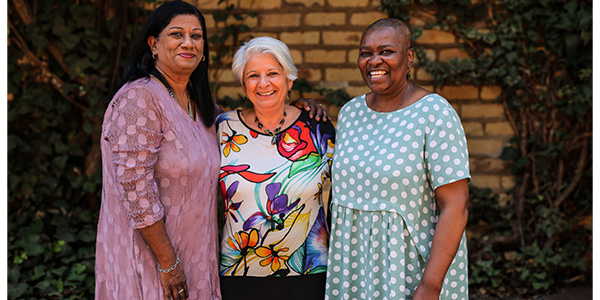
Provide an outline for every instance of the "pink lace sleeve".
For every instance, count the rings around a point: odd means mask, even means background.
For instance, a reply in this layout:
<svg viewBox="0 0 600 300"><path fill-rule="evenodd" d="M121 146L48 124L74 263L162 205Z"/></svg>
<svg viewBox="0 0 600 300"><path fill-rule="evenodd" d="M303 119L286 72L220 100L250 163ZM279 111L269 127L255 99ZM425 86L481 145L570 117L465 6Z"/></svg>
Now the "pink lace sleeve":
<svg viewBox="0 0 600 300"><path fill-rule="evenodd" d="M164 214L164 208L158 196L158 188L154 176L154 169L158 159L158 153L163 133L160 114L152 94L143 88L132 87L131 89L122 92L112 103L111 120L109 127L105 129L105 138L109 143L112 154L112 162L104 162L113 164L115 172L115 183L120 190L121 200L131 219L131 226L137 229L146 227L161 219Z"/></svg>

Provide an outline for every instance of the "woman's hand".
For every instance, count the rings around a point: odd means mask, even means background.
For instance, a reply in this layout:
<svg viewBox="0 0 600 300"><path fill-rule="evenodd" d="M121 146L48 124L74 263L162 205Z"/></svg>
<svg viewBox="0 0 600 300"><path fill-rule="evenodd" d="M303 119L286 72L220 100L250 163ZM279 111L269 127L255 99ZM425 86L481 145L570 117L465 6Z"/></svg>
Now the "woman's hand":
<svg viewBox="0 0 600 300"><path fill-rule="evenodd" d="M165 299L170 300L185 300L188 296L188 288L184 271L183 262L177 263L178 258L173 246L167 234L165 225L164 218L147 227L138 229L144 240L156 258L158 263L157 267L164 270L169 270L172 266L176 266L167 273L159 271Z"/></svg>
<svg viewBox="0 0 600 300"><path fill-rule="evenodd" d="M160 272L160 278L164 293L165 299L170 300L184 300L189 297L185 274L183 265L180 262L175 269L167 273Z"/></svg>
<svg viewBox="0 0 600 300"><path fill-rule="evenodd" d="M441 290L432 287L428 287L428 286L422 283L421 282L413 294L413 296L412 300L438 300Z"/></svg>
<svg viewBox="0 0 600 300"><path fill-rule="evenodd" d="M309 111L309 118L313 118L318 121L322 119L325 123L328 119L328 114L325 108L322 107L315 99L311 98L301 98L289 103L292 105L305 110Z"/></svg>

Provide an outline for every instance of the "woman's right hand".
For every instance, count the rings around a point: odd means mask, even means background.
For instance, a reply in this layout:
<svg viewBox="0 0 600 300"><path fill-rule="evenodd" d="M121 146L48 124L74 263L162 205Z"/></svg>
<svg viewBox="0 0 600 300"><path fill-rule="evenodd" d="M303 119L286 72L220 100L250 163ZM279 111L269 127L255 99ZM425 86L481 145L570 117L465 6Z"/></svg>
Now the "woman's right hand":
<svg viewBox="0 0 600 300"><path fill-rule="evenodd" d="M139 229L140 234L155 256L157 260L157 267L164 270L176 265L173 269L166 273L159 270L160 278L164 293L164 298L168 300L183 300L188 298L188 288L184 271L183 262L177 263L177 255L166 231L164 218L147 227Z"/></svg>
<svg viewBox="0 0 600 300"><path fill-rule="evenodd" d="M183 300L188 299L189 296L187 284L183 266L180 262L175 269L167 273L160 272L160 278L164 293L165 299L170 300Z"/></svg>

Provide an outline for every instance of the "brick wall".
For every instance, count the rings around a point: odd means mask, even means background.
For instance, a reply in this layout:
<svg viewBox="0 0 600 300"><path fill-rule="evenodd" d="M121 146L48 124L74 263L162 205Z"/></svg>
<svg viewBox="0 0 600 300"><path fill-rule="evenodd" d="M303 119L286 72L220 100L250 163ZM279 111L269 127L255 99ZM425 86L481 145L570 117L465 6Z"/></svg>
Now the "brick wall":
<svg viewBox="0 0 600 300"><path fill-rule="evenodd" d="M219 5L217 0L190 0L206 15L209 34L217 29L211 13L218 9L223 9L226 5L233 4L239 12L257 12L257 18L247 18L245 22L251 29L250 34L256 37L265 35L280 39L289 46L301 78L305 78L315 85L334 89L342 88L353 97L370 91L363 81L356 64L359 42L363 29L374 21L387 15L379 11L379 0L227 0ZM461 117L468 141L471 160L472 184L479 187L489 187L496 192L503 194L514 186L513 179L507 166L499 158L503 147L513 135L513 131L503 112L502 103L496 99L501 92L498 86L444 86L440 88L434 88L432 78L424 69L420 68L417 61L411 73L415 82L428 89L436 92L448 99ZM415 43L424 47L426 55L431 59L437 61L446 61L457 57L462 58L469 57L459 46L454 36L445 32L433 30L423 30L422 36ZM238 94L242 94L242 90L231 74L230 69L224 70L212 70L214 79L220 85L217 97L230 96L236 99ZM339 108L328 104L328 110L335 120ZM424 24L424 20L413 17L410 26L418 26ZM307 95L319 99L319 94Z"/></svg>

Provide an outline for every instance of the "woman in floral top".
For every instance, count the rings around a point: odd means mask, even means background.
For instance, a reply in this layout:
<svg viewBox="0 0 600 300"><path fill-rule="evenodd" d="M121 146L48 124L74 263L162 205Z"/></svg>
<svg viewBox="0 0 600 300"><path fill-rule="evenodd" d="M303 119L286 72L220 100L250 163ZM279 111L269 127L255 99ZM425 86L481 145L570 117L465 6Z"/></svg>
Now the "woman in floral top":
<svg viewBox="0 0 600 300"><path fill-rule="evenodd" d="M221 162L220 185L224 203L225 221L222 231L220 265L222 299L324 299L329 230L325 215L321 193L324 181L329 175L334 142L335 130L331 123L310 119L308 113L285 103L297 74L289 49L280 41L267 37L260 37L252 40L240 48L235 56L232 68L235 75L242 84L247 98L253 103L253 108L228 112L220 115L217 121L220 141Z"/></svg>

